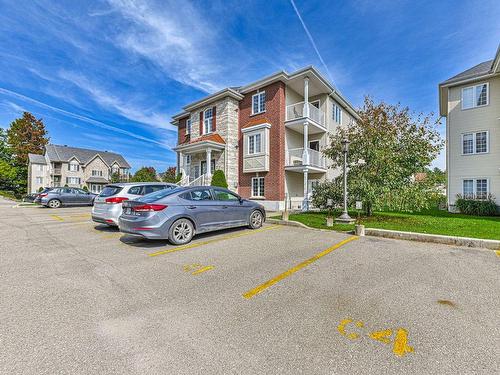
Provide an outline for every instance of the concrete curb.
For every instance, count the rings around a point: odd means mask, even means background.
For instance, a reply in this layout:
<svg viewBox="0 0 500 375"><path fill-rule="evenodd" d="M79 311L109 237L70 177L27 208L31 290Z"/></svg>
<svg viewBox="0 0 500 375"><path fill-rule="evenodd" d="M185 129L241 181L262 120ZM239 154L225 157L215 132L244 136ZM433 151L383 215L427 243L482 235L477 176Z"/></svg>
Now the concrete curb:
<svg viewBox="0 0 500 375"><path fill-rule="evenodd" d="M423 242L427 242L451 245L467 247L473 247L494 250L500 250L500 241L474 238L449 236L432 234L398 231L381 229L369 228L365 228L366 235L386 238L399 239Z"/></svg>
<svg viewBox="0 0 500 375"><path fill-rule="evenodd" d="M381 237L385 238L435 243L465 247L480 248L491 250L500 250L500 241L494 240L449 236L432 234L398 231L381 229L369 228L365 228L365 235L370 236ZM265 221L272 223L309 229L323 231L334 231L326 229L313 228L299 222L293 221L287 221L276 219L268 219ZM352 232L341 232L335 231L341 233L354 233Z"/></svg>

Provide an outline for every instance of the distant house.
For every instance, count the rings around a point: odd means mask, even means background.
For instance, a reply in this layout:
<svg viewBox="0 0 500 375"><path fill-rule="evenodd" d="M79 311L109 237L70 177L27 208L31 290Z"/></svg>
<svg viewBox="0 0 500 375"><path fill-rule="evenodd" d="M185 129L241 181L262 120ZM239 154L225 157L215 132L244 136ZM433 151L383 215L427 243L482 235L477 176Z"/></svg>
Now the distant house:
<svg viewBox="0 0 500 375"><path fill-rule="evenodd" d="M110 182L112 174L118 173L121 181L128 181L130 166L122 155L110 152L49 144L45 148L45 152L43 155L35 154L29 154L28 177L28 192L34 192L38 191L40 187L51 187L66 186L83 188L85 185L92 192L98 193L102 190L103 186Z"/></svg>
<svg viewBox="0 0 500 375"><path fill-rule="evenodd" d="M439 84L439 100L440 114L447 118L446 139L447 198L449 210L454 211L457 194L476 199L486 199L490 193L496 197L497 206L500 202L500 45L493 60L483 62Z"/></svg>

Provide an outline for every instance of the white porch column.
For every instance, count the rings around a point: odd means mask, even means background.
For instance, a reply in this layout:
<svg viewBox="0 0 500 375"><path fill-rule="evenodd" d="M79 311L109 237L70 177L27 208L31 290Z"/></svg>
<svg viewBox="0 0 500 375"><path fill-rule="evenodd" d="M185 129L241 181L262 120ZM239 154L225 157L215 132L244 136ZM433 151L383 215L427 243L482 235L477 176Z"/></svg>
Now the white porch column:
<svg viewBox="0 0 500 375"><path fill-rule="evenodd" d="M304 103L303 116L305 117L309 117L309 79L310 78L306 77L304 79Z"/></svg>
<svg viewBox="0 0 500 375"><path fill-rule="evenodd" d="M304 185L303 189L304 193L304 195L302 207L302 211L308 211L309 209L309 204L308 179L308 170L306 167L303 172L304 178L304 182L303 180Z"/></svg>
<svg viewBox="0 0 500 375"><path fill-rule="evenodd" d="M211 154L212 150L209 148L207 148L206 152L207 174L209 177L211 176L213 171L211 169Z"/></svg>
<svg viewBox="0 0 500 375"><path fill-rule="evenodd" d="M304 134L303 135L303 153L302 157L303 161L303 165L309 165L309 158L308 135L308 121L306 120L303 125Z"/></svg>
<svg viewBox="0 0 500 375"><path fill-rule="evenodd" d="M178 166L177 173L180 173L182 176L183 179L185 176L185 169L184 171L185 163L184 155L182 152L178 152Z"/></svg>

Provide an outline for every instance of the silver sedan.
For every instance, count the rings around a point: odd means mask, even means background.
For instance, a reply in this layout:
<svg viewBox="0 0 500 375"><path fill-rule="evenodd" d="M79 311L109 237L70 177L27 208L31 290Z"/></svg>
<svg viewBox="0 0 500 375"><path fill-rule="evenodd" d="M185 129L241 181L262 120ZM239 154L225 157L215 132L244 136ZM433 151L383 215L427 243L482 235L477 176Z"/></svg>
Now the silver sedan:
<svg viewBox="0 0 500 375"><path fill-rule="evenodd" d="M138 199L123 202L123 213L119 219L119 228L121 232L141 236L148 239L167 239L175 245L187 244L195 234L235 227L248 226L253 229L261 228L265 220L265 211L263 206L255 202L243 199L229 190L216 187L199 187L179 188L171 190L163 190L150 194Z"/></svg>

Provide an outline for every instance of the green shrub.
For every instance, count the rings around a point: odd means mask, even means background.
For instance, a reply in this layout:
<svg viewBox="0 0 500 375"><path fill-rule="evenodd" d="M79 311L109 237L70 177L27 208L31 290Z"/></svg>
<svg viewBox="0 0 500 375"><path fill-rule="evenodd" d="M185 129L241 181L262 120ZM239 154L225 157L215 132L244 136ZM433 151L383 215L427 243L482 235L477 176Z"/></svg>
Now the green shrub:
<svg viewBox="0 0 500 375"><path fill-rule="evenodd" d="M211 186L213 186L227 188L228 186L225 176L224 172L221 170L215 170L213 176L212 175Z"/></svg>
<svg viewBox="0 0 500 375"><path fill-rule="evenodd" d="M88 191L88 188L85 184L83 187L83 190Z"/></svg>
<svg viewBox="0 0 500 375"><path fill-rule="evenodd" d="M38 189L38 192L42 192L44 189L45 188L41 187Z"/></svg>
<svg viewBox="0 0 500 375"><path fill-rule="evenodd" d="M472 199L468 199L461 196L462 195L457 195L456 205L460 212L464 214L470 215L485 216L492 216L496 215L497 211L497 207L493 197L491 194L484 200Z"/></svg>
<svg viewBox="0 0 500 375"><path fill-rule="evenodd" d="M329 181L320 183L314 187L312 194L312 202L314 207L323 208L327 206L327 199L332 199L333 203L333 207L337 207L342 205L343 201L343 189L341 179L337 179L330 182Z"/></svg>

